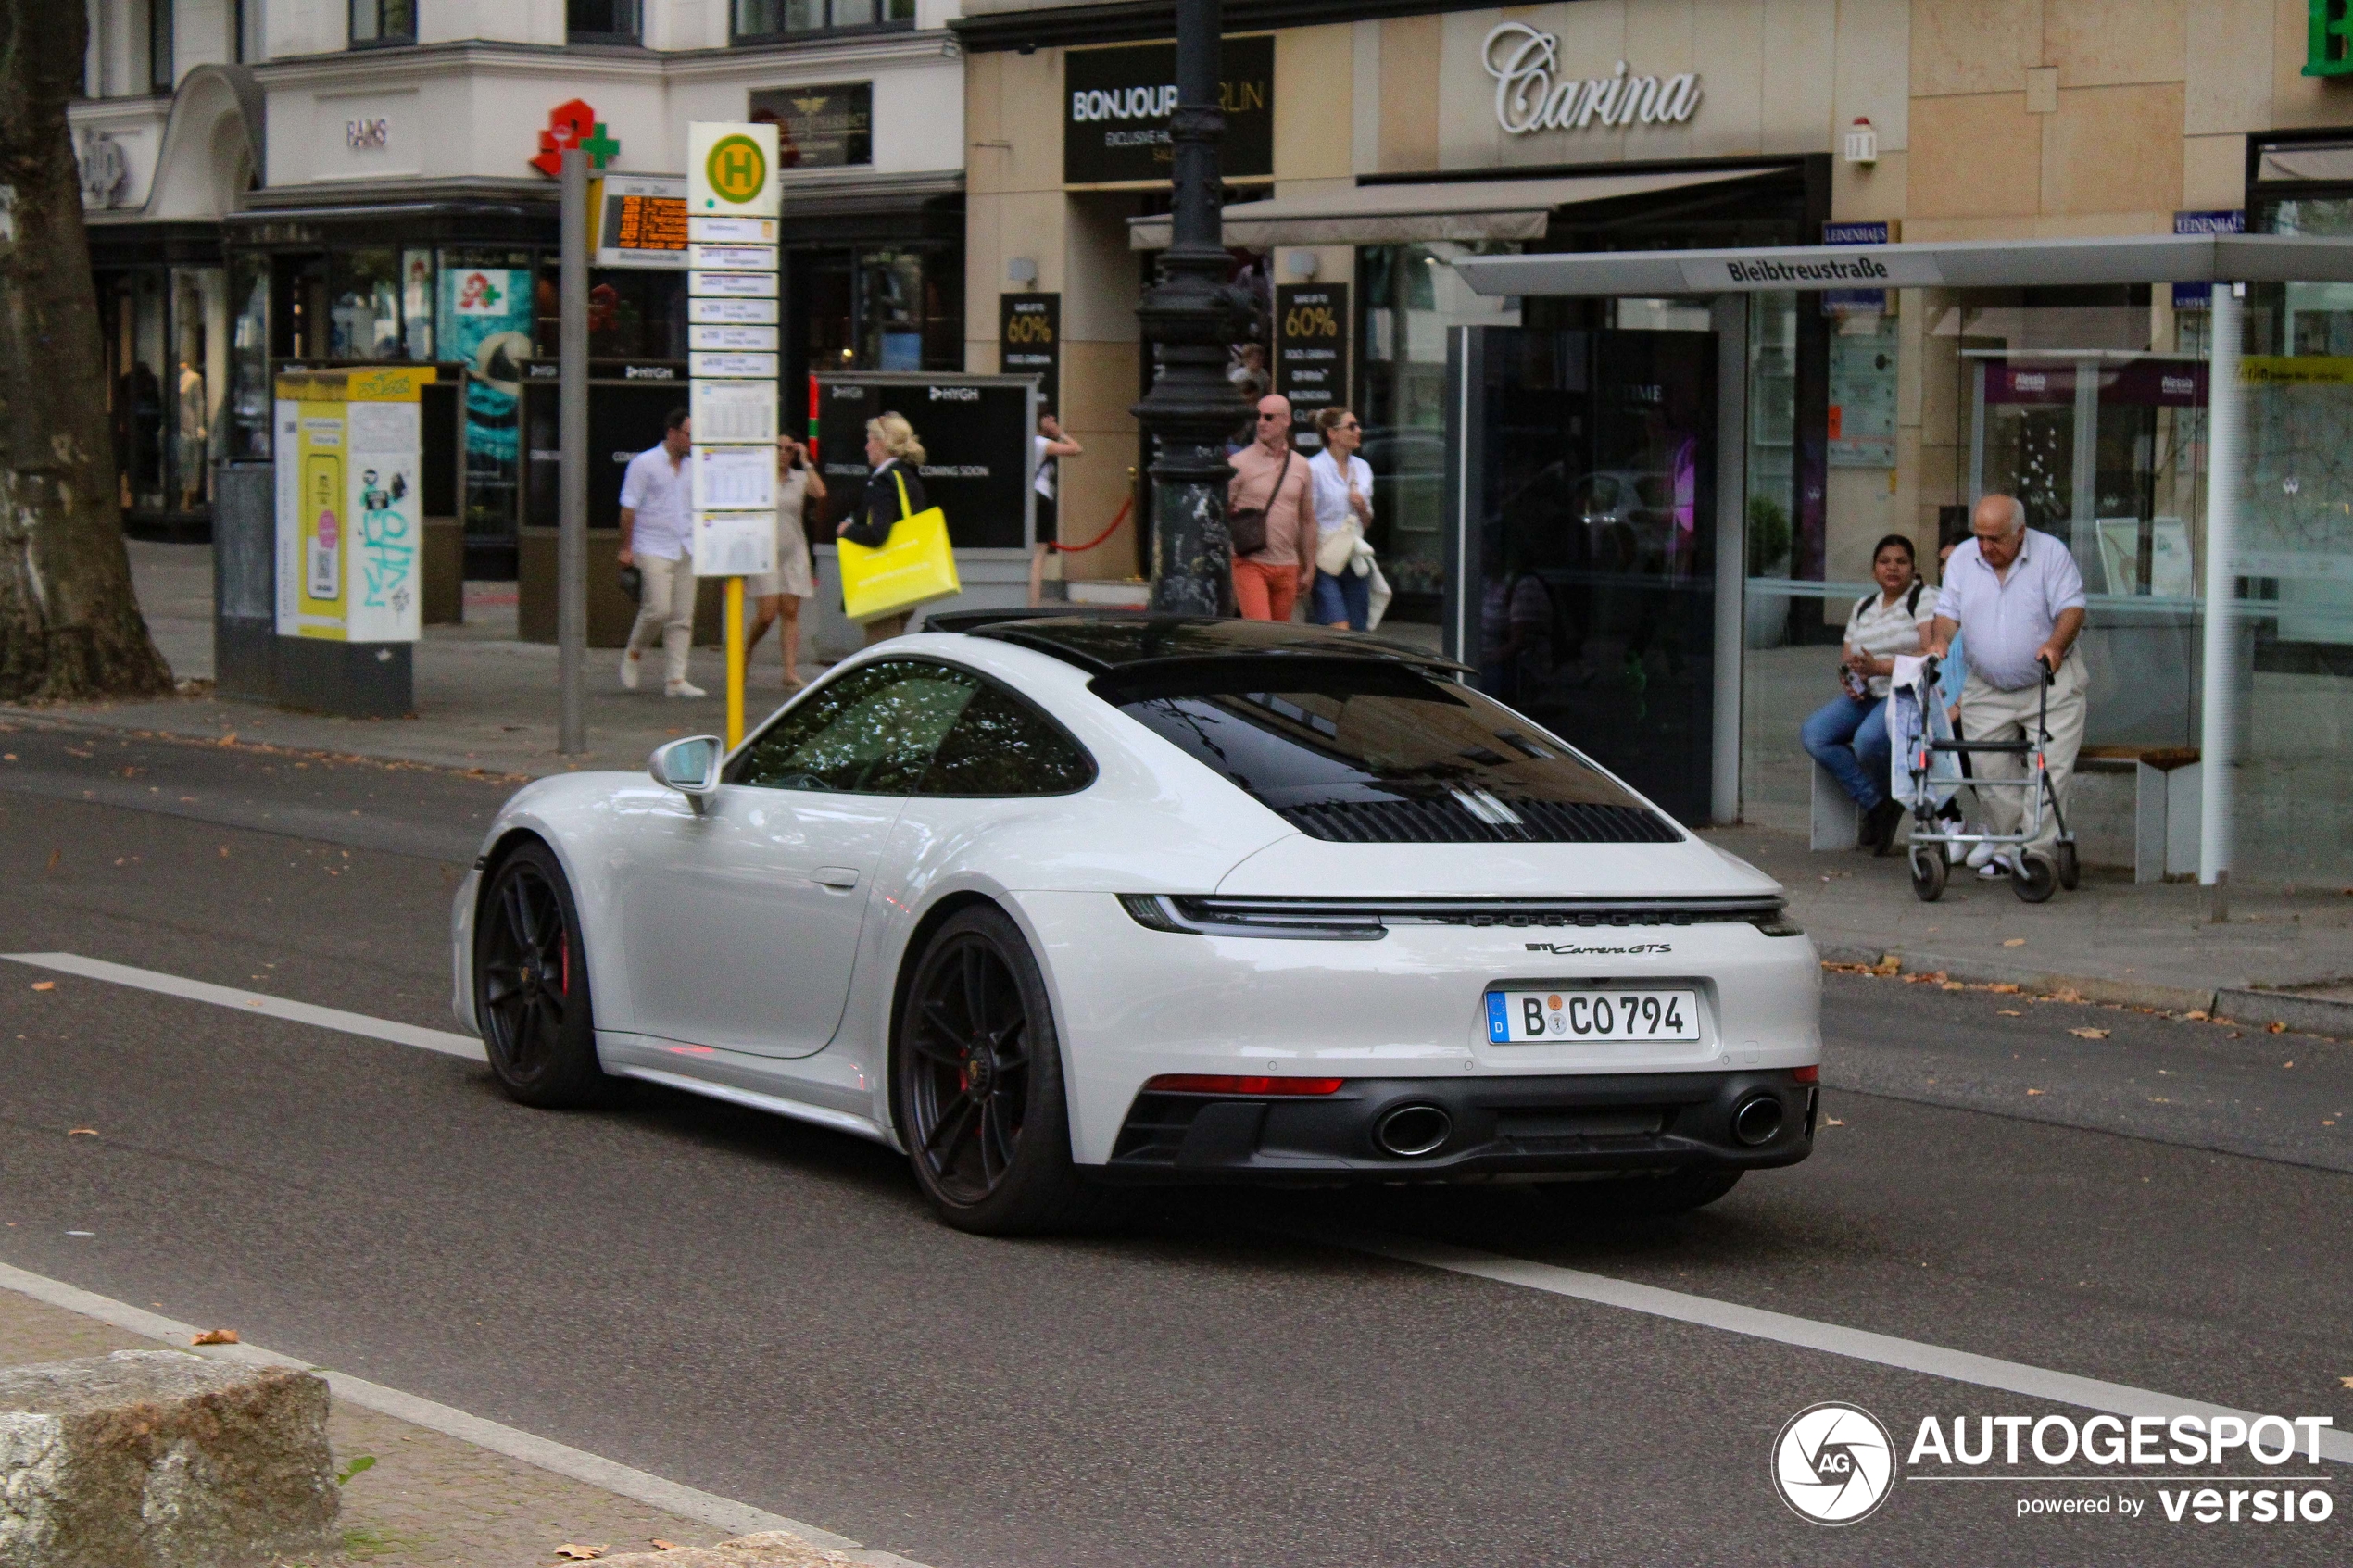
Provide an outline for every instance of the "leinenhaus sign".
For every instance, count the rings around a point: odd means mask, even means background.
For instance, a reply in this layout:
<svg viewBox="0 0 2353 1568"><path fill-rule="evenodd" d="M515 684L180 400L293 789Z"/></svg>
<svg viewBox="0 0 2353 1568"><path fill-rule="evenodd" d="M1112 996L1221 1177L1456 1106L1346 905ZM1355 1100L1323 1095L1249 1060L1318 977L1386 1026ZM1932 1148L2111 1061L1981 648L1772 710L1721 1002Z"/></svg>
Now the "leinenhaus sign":
<svg viewBox="0 0 2353 1568"><path fill-rule="evenodd" d="M1622 128L1637 124L1680 124L1690 120L1701 98L1698 74L1686 72L1665 77L1629 74L1627 62L1619 59L1610 74L1590 78L1563 74L1557 37L1515 21L1493 27L1483 43L1482 56L1488 73L1496 80L1495 117L1503 131L1516 135L1545 130Z"/></svg>

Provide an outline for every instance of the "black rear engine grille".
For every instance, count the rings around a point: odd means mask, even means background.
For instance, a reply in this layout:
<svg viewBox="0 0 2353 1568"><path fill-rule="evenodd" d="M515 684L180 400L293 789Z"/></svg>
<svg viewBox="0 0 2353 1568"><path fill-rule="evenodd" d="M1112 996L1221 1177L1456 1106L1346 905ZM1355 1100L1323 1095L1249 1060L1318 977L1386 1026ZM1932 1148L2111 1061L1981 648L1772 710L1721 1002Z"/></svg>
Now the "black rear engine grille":
<svg viewBox="0 0 2353 1568"><path fill-rule="evenodd" d="M1302 832L1320 840L1346 843L1675 843L1680 839L1676 828L1652 812L1638 807L1518 799L1508 801L1508 811L1522 820L1516 823L1484 820L1453 800L1401 800L1333 802L1281 808L1278 814Z"/></svg>

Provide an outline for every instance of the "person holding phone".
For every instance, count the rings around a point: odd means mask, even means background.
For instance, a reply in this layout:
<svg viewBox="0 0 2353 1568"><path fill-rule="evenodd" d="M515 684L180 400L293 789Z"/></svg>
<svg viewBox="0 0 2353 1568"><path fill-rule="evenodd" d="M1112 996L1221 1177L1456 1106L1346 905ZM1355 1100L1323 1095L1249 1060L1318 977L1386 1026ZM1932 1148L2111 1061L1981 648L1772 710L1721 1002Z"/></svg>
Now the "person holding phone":
<svg viewBox="0 0 2353 1568"><path fill-rule="evenodd" d="M822 503L827 496L826 485L809 458L806 445L788 435L779 435L776 445L775 571L746 577L745 592L754 599L757 616L745 642L745 665L749 671L751 652L770 627L781 621L780 636L784 687L793 689L803 684L798 673L799 601L813 597L815 589L807 538L805 509L812 503Z"/></svg>

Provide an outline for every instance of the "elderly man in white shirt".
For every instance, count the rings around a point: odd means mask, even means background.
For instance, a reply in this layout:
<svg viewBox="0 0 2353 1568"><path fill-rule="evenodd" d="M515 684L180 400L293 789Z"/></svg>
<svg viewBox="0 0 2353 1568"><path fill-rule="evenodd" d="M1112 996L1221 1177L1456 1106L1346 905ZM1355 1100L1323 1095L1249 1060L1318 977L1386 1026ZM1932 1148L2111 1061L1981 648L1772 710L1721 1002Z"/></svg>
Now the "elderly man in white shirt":
<svg viewBox="0 0 2353 1568"><path fill-rule="evenodd" d="M2023 506L2011 495L1986 495L1972 513L1971 540L1955 551L1947 564L1931 639L1931 652L1944 658L1956 633L1963 633L1968 673L1961 698L1961 731L1969 740L2007 741L2032 737L2045 670L2057 672L2048 698L2045 760L2054 792L2063 807L2085 728L2087 676L2081 657L2068 657L2084 623L2086 604L2081 574L2065 542L2027 527ZM2014 787L1979 792L1990 832L2019 833L2026 800L2025 791ZM2007 753L1978 753L1973 768L1980 780L2022 777L2025 759ZM2058 829L2052 811L2045 809L2039 833L2024 850L2047 854ZM2017 871L2016 849L1996 854L1980 872L1994 878Z"/></svg>

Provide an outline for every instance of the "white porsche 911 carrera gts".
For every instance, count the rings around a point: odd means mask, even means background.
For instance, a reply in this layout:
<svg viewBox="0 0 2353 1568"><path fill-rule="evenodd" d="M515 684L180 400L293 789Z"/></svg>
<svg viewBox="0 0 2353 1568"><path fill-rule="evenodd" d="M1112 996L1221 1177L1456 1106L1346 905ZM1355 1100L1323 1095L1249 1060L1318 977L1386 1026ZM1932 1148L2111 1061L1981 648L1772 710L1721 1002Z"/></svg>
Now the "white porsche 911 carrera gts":
<svg viewBox="0 0 2353 1568"><path fill-rule="evenodd" d="M1460 667L1373 637L1279 623L1013 612L957 614L841 662L728 755L712 736L669 743L640 775L585 772L538 780L507 803L454 903L455 1009L515 1099L547 1108L594 1101L619 1077L648 1080L849 1131L901 1148L942 1218L981 1233L1035 1231L1082 1221L1125 1185L1222 1181L1293 1184L1583 1178L1582 1193L1655 1213L1710 1202L1750 1169L1793 1164L1811 1151L1819 1055L1818 960L1768 877L1692 835L1564 741L1457 681Z"/></svg>

